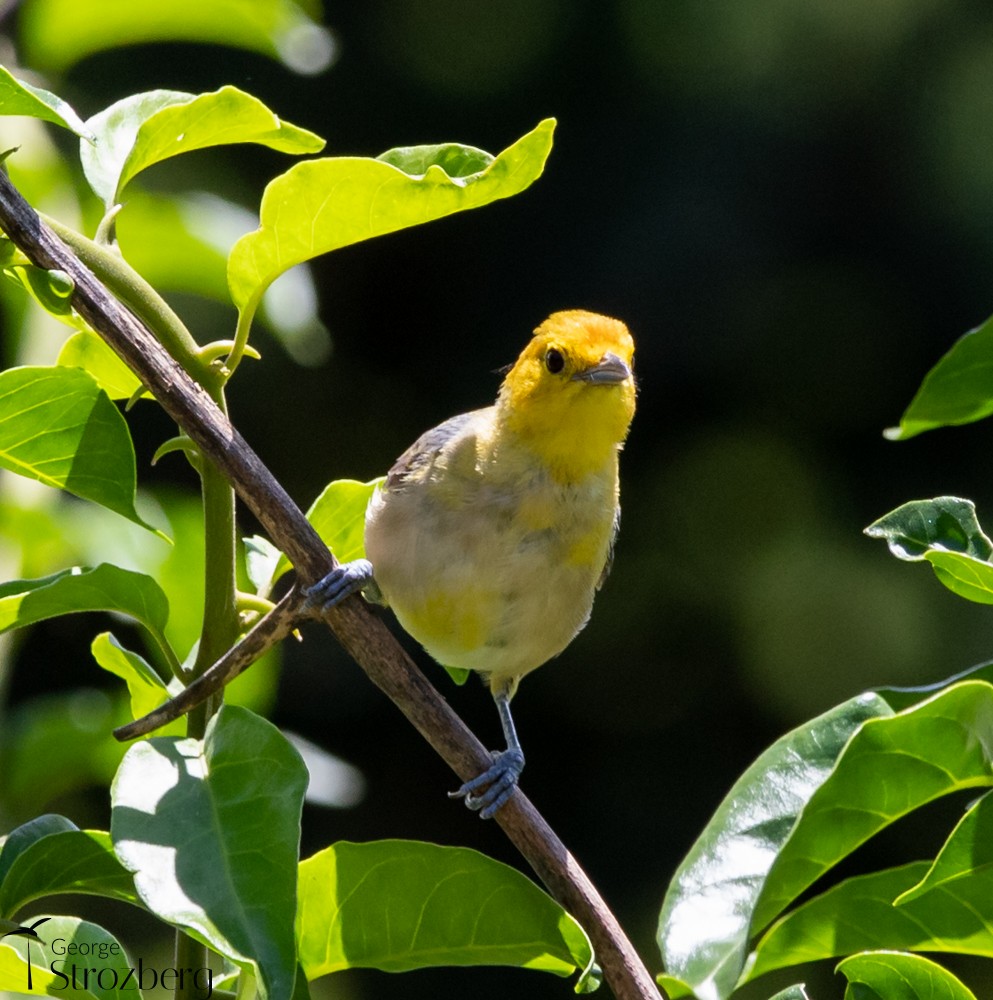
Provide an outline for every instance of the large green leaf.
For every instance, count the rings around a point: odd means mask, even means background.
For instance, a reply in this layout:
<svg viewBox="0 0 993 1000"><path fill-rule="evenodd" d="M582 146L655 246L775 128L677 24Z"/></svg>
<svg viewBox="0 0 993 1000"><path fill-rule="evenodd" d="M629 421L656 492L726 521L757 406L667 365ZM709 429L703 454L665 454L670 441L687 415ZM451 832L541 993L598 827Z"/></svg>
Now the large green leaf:
<svg viewBox="0 0 993 1000"><path fill-rule="evenodd" d="M198 95L162 90L133 95L119 101L90 119L87 124L97 138L95 145L81 144L80 154L86 176L94 191L109 205L116 204L128 182L147 167L176 155L213 146L236 143L257 143L287 153L314 153L324 147L324 140L308 131L282 121L259 100L233 86L225 86L215 92Z"/></svg>
<svg viewBox="0 0 993 1000"><path fill-rule="evenodd" d="M961 879L982 876L988 877L993 885L993 795L988 793L972 804L945 842L926 875L919 883L896 900L898 906L923 896L939 887L948 886L954 892L954 883Z"/></svg>
<svg viewBox="0 0 993 1000"><path fill-rule="evenodd" d="M933 428L974 422L993 413L993 317L977 328L962 336L928 373L902 417L898 427L887 430L886 436L895 440L904 440Z"/></svg>
<svg viewBox="0 0 993 1000"><path fill-rule="evenodd" d="M753 918L757 929L763 926L822 874L881 829L907 813L943 795L959 790L993 785L993 686L981 680L962 681L896 716L868 720L850 740L829 777L811 797L772 866Z"/></svg>
<svg viewBox="0 0 993 1000"><path fill-rule="evenodd" d="M989 664L938 687L883 690L860 696L780 739L749 768L727 797L675 875L664 902L659 925L659 944L667 972L705 1000L717 1000L730 996L743 969L750 939L823 873L884 826L938 796L960 789L993 785L990 763L993 740L993 691Z"/></svg>
<svg viewBox="0 0 993 1000"><path fill-rule="evenodd" d="M383 480L380 478L366 483L350 480L337 480L329 483L307 511L306 517L339 562L343 563L364 557L364 529L366 508L374 491ZM265 539L254 537L246 540L252 565L251 577L259 593L268 594L274 585L291 567L289 560L282 554L274 550Z"/></svg>
<svg viewBox="0 0 993 1000"><path fill-rule="evenodd" d="M262 198L260 228L242 237L232 249L228 266L228 279L233 300L243 315L252 315L263 292L275 278L294 265L344 246L469 209L521 192L540 176L551 147L555 121L549 118L496 157L471 148L450 145L393 150L376 159L356 157L329 158L298 163L268 185ZM445 168L469 172L447 173Z"/></svg>
<svg viewBox="0 0 993 1000"><path fill-rule="evenodd" d="M173 0L153 7L130 0L100 0L99 16L94 16L92 8L75 0L32 0L19 14L20 33L28 63L61 73L89 54L121 46L160 41L188 41L229 45L278 58L298 72L316 73L326 69L334 55L334 44L330 34L316 23L320 15L319 0Z"/></svg>
<svg viewBox="0 0 993 1000"><path fill-rule="evenodd" d="M881 518L865 529L867 536L886 540L893 555L908 561L926 561L931 564L937 578L951 591L974 602L988 604L993 603L993 545L980 527L973 502L954 497L939 497L932 499L908 502Z"/></svg>
<svg viewBox="0 0 993 1000"><path fill-rule="evenodd" d="M958 979L937 963L920 956L889 951L859 953L839 963L838 970L848 979L849 987L846 991L846 1000L976 1000L974 994Z"/></svg>
<svg viewBox="0 0 993 1000"><path fill-rule="evenodd" d="M993 882L987 873L956 882L954 893L945 887L896 907L892 901L919 883L929 869L928 861L915 863L849 879L804 904L775 923L759 941L744 982L776 969L875 949L973 954L993 958Z"/></svg>
<svg viewBox="0 0 993 1000"><path fill-rule="evenodd" d="M133 975L128 976L132 963L120 942L102 927L76 917L60 916L42 917L32 916L28 926L35 926L37 938L12 935L0 938L0 990L7 994L26 994L30 961L31 993L57 997L90 998L94 1000L134 1000L136 993ZM98 970L86 975L86 967ZM77 952L69 953L72 946Z"/></svg>
<svg viewBox="0 0 993 1000"><path fill-rule="evenodd" d="M593 957L589 940L574 919L532 882L516 870L472 850L411 841L389 840L363 844L337 843L300 864L297 932L300 961L309 979L356 966L395 972L434 966L507 965L536 969L564 976L591 970Z"/></svg>
<svg viewBox="0 0 993 1000"><path fill-rule="evenodd" d="M893 713L881 695L870 693L856 697L784 736L757 759L736 783L674 875L660 913L658 941L667 973L683 981L704 1000L727 997L732 991L747 957L754 908L776 857L786 843L802 809L827 778L848 741L867 720Z"/></svg>
<svg viewBox="0 0 993 1000"><path fill-rule="evenodd" d="M36 580L16 580L0 584L0 633L64 614L91 611L110 611L130 616L145 626L166 653L167 649L163 634L169 611L167 599L154 578L105 563L93 568L74 567Z"/></svg>
<svg viewBox="0 0 993 1000"><path fill-rule="evenodd" d="M92 376L77 367L16 367L0 373L0 466L104 506L151 531L135 510L136 471L133 444L124 418Z"/></svg>
<svg viewBox="0 0 993 1000"><path fill-rule="evenodd" d="M150 910L222 953L257 978L261 995L272 1000L286 1000L292 995L297 967L293 932L301 810L308 774L298 754L273 725L244 709L227 705L211 720L204 741L161 737L137 744L128 751L112 786L112 834L118 858L134 874L137 893Z"/></svg>
<svg viewBox="0 0 993 1000"><path fill-rule="evenodd" d="M66 127L88 141L92 141L93 135L76 113L66 101L47 91L33 86L16 78L5 68L0 65L0 115L20 115L38 118Z"/></svg>
<svg viewBox="0 0 993 1000"><path fill-rule="evenodd" d="M138 900L130 873L126 871L115 856L109 834L101 831L84 831L74 828L48 833L23 846L6 869L0 887L0 914L11 918L27 903L49 895L68 893L82 893L118 899L137 904Z"/></svg>

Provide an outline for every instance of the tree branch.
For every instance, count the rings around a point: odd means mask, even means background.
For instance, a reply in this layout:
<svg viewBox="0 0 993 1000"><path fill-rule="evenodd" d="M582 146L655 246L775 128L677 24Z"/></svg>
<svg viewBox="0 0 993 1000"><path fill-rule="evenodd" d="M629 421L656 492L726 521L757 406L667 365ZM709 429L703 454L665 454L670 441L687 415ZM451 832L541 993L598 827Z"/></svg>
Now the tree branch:
<svg viewBox="0 0 993 1000"><path fill-rule="evenodd" d="M164 409L230 481L276 545L288 556L303 583L316 582L335 566L333 557L290 497L206 393L165 350L144 325L120 304L39 218L0 169L0 228L36 266L65 271L74 282L73 306L134 371ZM491 765L491 756L421 673L384 626L356 597L322 615L343 646L373 681L393 701L463 782ZM660 992L616 920L582 869L520 789L494 817L558 902L577 918L590 936L608 984L619 1000L659 998Z"/></svg>

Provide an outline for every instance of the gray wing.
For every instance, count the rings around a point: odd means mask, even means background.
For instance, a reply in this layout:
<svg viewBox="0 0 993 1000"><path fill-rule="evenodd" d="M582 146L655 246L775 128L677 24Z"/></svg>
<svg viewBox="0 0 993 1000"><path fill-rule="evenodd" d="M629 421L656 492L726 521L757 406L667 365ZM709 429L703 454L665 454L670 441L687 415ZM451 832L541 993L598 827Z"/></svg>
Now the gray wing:
<svg viewBox="0 0 993 1000"><path fill-rule="evenodd" d="M471 412L452 417L421 435L397 460L386 475L385 490L402 490L410 478L433 464L447 443L475 419L477 413Z"/></svg>

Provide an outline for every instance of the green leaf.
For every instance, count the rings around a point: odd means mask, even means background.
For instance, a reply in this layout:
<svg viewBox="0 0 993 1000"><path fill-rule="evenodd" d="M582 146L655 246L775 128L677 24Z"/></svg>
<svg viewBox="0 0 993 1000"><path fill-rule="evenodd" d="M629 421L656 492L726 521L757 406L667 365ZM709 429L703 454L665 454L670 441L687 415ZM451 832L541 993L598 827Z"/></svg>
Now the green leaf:
<svg viewBox="0 0 993 1000"><path fill-rule="evenodd" d="M91 653L98 664L104 669L125 681L129 692L133 717L139 719L182 691L183 685L178 678L173 677L167 686L143 657L123 647L112 633L102 632L91 643ZM182 730L183 720L177 720L168 727L159 731L159 735L175 735Z"/></svg>
<svg viewBox="0 0 993 1000"><path fill-rule="evenodd" d="M252 316L263 292L276 277L298 263L351 244L476 207L521 192L540 176L551 147L555 121L548 118L477 172L452 176L422 153L412 157L393 150L378 159L355 157L328 158L300 163L269 183L262 198L260 228L242 237L232 249L228 265L228 280L233 300L243 316ZM480 165L487 154L468 149L461 162L450 144L435 148L445 165ZM386 161L415 162L415 175Z"/></svg>
<svg viewBox="0 0 993 1000"><path fill-rule="evenodd" d="M363 844L337 843L300 863L297 933L300 961L309 980L347 968L363 967L395 972L435 966L508 965L536 969L564 976L590 968L593 952L583 930L561 907L521 873L472 850L411 841L389 840Z"/></svg>
<svg viewBox="0 0 993 1000"><path fill-rule="evenodd" d="M24 852L38 841L57 833L70 832L79 829L72 821L63 816L55 814L46 814L28 821L10 832L3 840L3 845L0 849L0 887L6 879L7 875L15 860ZM8 914L7 908L0 905L0 916ZM0 899L4 895L0 889Z"/></svg>
<svg viewBox="0 0 993 1000"><path fill-rule="evenodd" d="M345 563L365 556L364 537L365 513L370 499L384 476L366 483L350 480L336 480L327 485L305 514L307 519L339 562ZM266 580L264 562L260 561L264 550L253 540L256 555L255 570L264 586L259 589L260 593L268 594L274 585L291 567L289 560L281 553L274 566L271 579Z"/></svg>
<svg viewBox="0 0 993 1000"><path fill-rule="evenodd" d="M931 564L937 578L948 589L962 597L976 603L993 604L993 565L965 555L935 551L927 554L926 560Z"/></svg>
<svg viewBox="0 0 993 1000"><path fill-rule="evenodd" d="M60 366L81 368L88 372L100 388L112 399L130 399L141 385L140 380L120 359L101 337L91 331L79 331L68 338L61 349L56 362Z"/></svg>
<svg viewBox="0 0 993 1000"><path fill-rule="evenodd" d="M0 585L0 633L64 614L91 611L110 611L130 616L145 626L161 646L165 646L163 634L169 611L165 595L155 580L146 575L108 564L101 564L93 568L73 567L39 579L10 581Z"/></svg>
<svg viewBox="0 0 993 1000"><path fill-rule="evenodd" d="M775 923L760 940L743 983L775 969L876 949L972 954L988 958L993 957L993 883L987 874L959 881L952 892L945 887L896 907L892 901L919 883L929 869L929 863L924 861L848 879L804 904Z"/></svg>
<svg viewBox="0 0 993 1000"><path fill-rule="evenodd" d="M204 741L161 737L137 744L128 750L112 786L112 834L118 858L135 874L135 886L143 902L163 920L180 927L257 977L262 996L274 1000L290 998L297 969L292 926L296 909L297 852L307 772L299 756L274 726L245 709L225 705L209 724Z"/></svg>
<svg viewBox="0 0 993 1000"><path fill-rule="evenodd" d="M147 6L128 0L100 0L99 17L94 17L92 9L73 0L32 0L19 14L19 28L27 63L61 73L89 54L122 46L161 41L186 41L233 46L280 59L290 68L300 73L317 73L325 70L335 56L334 40L328 31L319 25L319 9L314 0L210 0L174 0L156 7L152 17Z"/></svg>
<svg viewBox="0 0 993 1000"><path fill-rule="evenodd" d="M963 554L982 561L988 561L993 553L993 544L980 527L972 501L950 496L943 496L932 499L913 501L904 504L879 519L864 530L867 536L885 540L894 556L909 561L921 561L932 550Z"/></svg>
<svg viewBox="0 0 993 1000"><path fill-rule="evenodd" d="M939 497L934 499L908 502L864 529L868 536L886 540L892 553L903 560L929 562L938 578L948 589L974 602L993 604L993 565L990 561L993 546L979 525L973 502L953 497Z"/></svg>
<svg viewBox="0 0 993 1000"><path fill-rule="evenodd" d="M901 418L900 425L885 432L887 437L894 440L904 440L931 429L944 426L965 424L979 420L993 413L993 317L975 329L962 336L929 372Z"/></svg>
<svg viewBox="0 0 993 1000"><path fill-rule="evenodd" d="M134 449L125 419L91 375L76 367L15 367L0 373L0 467L98 503L155 532L135 511L136 474Z"/></svg>
<svg viewBox="0 0 993 1000"><path fill-rule="evenodd" d="M754 914L755 927L762 927L813 882L871 836L900 817L941 796L962 789L993 785L993 685L980 681L964 681L893 717L868 720L852 737L828 779L812 795L773 864Z"/></svg>
<svg viewBox="0 0 993 1000"><path fill-rule="evenodd" d="M776 993L770 1000L811 1000L810 996L807 992L803 984L794 984L787 988Z"/></svg>
<svg viewBox="0 0 993 1000"><path fill-rule="evenodd" d="M706 1000L731 995L747 956L754 909L778 852L782 850L804 806L827 779L849 739L868 720L893 713L882 696L870 692L850 700L782 737L759 757L735 784L673 877L660 914L658 942L667 973L687 983L694 993Z"/></svg>
<svg viewBox="0 0 993 1000"><path fill-rule="evenodd" d="M100 926L75 917L59 916L44 917L32 916L30 924L35 926L38 940L17 935L6 936L0 939L0 990L14 994L27 994L28 961L33 986L32 993L57 997L92 998L96 1000L134 1000L136 993L133 976L127 980L132 963L120 942ZM95 972L84 978L88 989L72 988L73 964L77 967L76 983L82 983L86 966L109 970L101 976ZM71 945L85 949L85 956L67 953ZM94 955L106 955L95 963Z"/></svg>
<svg viewBox="0 0 993 1000"><path fill-rule="evenodd" d="M886 1000L976 1000L974 994L958 979L937 963L920 956L888 951L859 953L839 963L837 970L845 976L850 985L846 993L846 1000L868 1000L864 991L855 992L850 984L858 984Z"/></svg>
<svg viewBox="0 0 993 1000"><path fill-rule="evenodd" d="M38 118L67 128L88 141L93 141L93 135L69 104L52 93L17 79L5 68L0 65L0 115L20 115Z"/></svg>
<svg viewBox="0 0 993 1000"><path fill-rule="evenodd" d="M125 259L156 289L200 295L229 307L231 302L226 275L227 257L234 242L257 225L257 214L207 192L155 196L133 188L128 192L126 208L116 219L116 234ZM330 336L320 320L314 280L308 265L301 265L282 275L266 292L260 317L295 361L312 366L326 358L330 344Z"/></svg>
<svg viewBox="0 0 993 1000"><path fill-rule="evenodd" d="M49 895L68 893L80 893L118 899L138 905L132 877L117 860L109 834L101 831L84 831L73 829L52 833L38 839L20 852L7 871L0 886L0 913L11 918L26 904Z"/></svg>
<svg viewBox="0 0 993 1000"><path fill-rule="evenodd" d="M81 157L85 173L92 188L109 205L116 204L129 181L147 167L180 154L219 145L242 143L256 143L284 152L297 154L318 152L326 142L313 133L282 121L259 100L231 85L214 92L197 95L165 90L153 91L124 98L89 120L87 124L98 138L96 146L81 146Z"/></svg>
<svg viewBox="0 0 993 1000"><path fill-rule="evenodd" d="M948 886L960 879L981 875L988 876L993 884L993 796L987 793L971 806L949 836L924 878L895 901L896 905L901 905L923 896L939 887Z"/></svg>

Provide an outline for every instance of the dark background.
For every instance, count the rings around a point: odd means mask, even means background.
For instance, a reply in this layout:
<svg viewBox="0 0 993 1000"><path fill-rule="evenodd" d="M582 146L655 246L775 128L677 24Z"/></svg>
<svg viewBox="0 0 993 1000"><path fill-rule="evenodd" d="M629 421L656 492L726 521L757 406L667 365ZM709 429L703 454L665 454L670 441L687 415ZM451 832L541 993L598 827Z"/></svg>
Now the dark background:
<svg viewBox="0 0 993 1000"><path fill-rule="evenodd" d="M522 785L603 891L653 971L660 965L653 939L659 904L674 869L732 782L760 750L790 727L872 685L932 682L991 655L990 613L947 594L924 567L899 564L861 529L905 500L948 493L974 498L982 520L991 488L988 426L939 431L899 445L883 439L940 353L993 310L990 285L993 106L993 22L987 2L823 0L672 0L372 1L329 8L325 21L339 44L337 63L320 76L298 76L266 58L216 46L148 45L98 54L72 68L57 90L86 115L133 91L163 87L199 92L232 82L328 140L327 155L374 155L392 146L455 140L498 152L550 114L560 122L545 175L521 197L334 253L313 263L334 352L320 368L300 368L261 334L262 363L243 365L229 393L233 420L302 506L332 478L379 476L422 429L493 399L499 376L548 312L580 306L624 318L638 342L639 407L622 461L623 524L614 569L586 630L559 659L524 681L514 708L528 763ZM445 799L454 777L330 639L314 628L286 657L273 719L359 766L368 781L367 799L352 811L306 810L304 855L335 839L421 838L472 846L517 864L501 833ZM567 984L516 970L440 971L403 977L353 972L324 981L329 996L364 998L399 989L407 996L566 996ZM242 147L200 155L196 182L256 206L265 182L289 163L268 151ZM460 689L406 641L433 680L487 743L500 742L495 710L477 682ZM894 830L884 862L923 856L939 844L948 819ZM169 432L148 416L135 427L141 462ZM189 183L190 174L162 165L154 183Z"/></svg>

